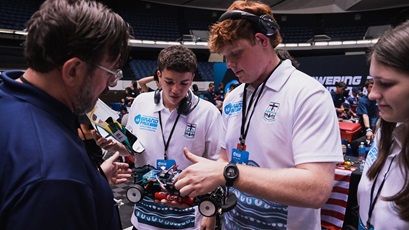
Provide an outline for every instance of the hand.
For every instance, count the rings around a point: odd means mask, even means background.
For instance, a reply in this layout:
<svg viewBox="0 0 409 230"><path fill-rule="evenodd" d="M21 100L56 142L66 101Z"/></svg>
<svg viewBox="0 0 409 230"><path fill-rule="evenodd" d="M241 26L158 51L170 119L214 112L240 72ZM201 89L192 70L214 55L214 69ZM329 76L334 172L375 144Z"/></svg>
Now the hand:
<svg viewBox="0 0 409 230"><path fill-rule="evenodd" d="M200 226L200 230L212 230L216 229L216 216L208 217L203 216L202 221Z"/></svg>
<svg viewBox="0 0 409 230"><path fill-rule="evenodd" d="M119 156L119 152L116 152L115 154L110 157L101 164L101 168L104 172L107 178L110 185L118 184L123 183L127 181L127 179L131 177L132 171L127 163L116 162Z"/></svg>
<svg viewBox="0 0 409 230"><path fill-rule="evenodd" d="M91 130L93 138L98 146L104 149L112 152L116 152L117 151L123 156L129 155L129 154L125 146L122 145L122 144L111 139L107 139L98 134L95 130Z"/></svg>
<svg viewBox="0 0 409 230"><path fill-rule="evenodd" d="M220 185L225 185L225 180L223 174L224 167L228 162L210 160L193 154L185 147L184 150L185 157L190 160L193 164L182 171L182 172L177 178L174 183L175 188L179 190L181 196L195 197L199 195L207 194L209 192L213 191Z"/></svg>
<svg viewBox="0 0 409 230"><path fill-rule="evenodd" d="M370 131L368 132L367 130L366 134L366 138L368 141L372 141L374 137L374 135L372 131Z"/></svg>

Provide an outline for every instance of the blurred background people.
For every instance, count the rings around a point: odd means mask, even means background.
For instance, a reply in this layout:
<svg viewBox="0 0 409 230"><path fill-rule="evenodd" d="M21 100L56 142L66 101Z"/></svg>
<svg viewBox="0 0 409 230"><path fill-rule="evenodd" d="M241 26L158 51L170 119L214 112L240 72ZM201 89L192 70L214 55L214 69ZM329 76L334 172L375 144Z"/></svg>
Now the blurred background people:
<svg viewBox="0 0 409 230"><path fill-rule="evenodd" d="M158 71L160 70L155 70L152 76L145 77L139 80L138 83L140 87L140 92L142 93L147 92L151 92L161 88L158 78ZM156 89L154 89L148 86L148 82L149 84L151 82L155 82L156 84Z"/></svg>
<svg viewBox="0 0 409 230"><path fill-rule="evenodd" d="M335 108L337 116L340 117L341 117L345 110L343 103L345 102L345 99L344 92L346 88L346 84L343 82L336 82L335 85L336 88L330 91Z"/></svg>
<svg viewBox="0 0 409 230"><path fill-rule="evenodd" d="M216 95L214 91L215 89L215 85L212 81L210 84L209 82L208 88L203 94L203 99L207 101L208 101L214 105L216 105Z"/></svg>

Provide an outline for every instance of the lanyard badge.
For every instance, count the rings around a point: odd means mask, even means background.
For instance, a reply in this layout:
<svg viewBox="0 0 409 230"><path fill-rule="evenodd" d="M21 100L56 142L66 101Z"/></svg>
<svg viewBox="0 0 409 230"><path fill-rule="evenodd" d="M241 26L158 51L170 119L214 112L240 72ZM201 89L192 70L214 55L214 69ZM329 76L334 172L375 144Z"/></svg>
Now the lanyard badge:
<svg viewBox="0 0 409 230"><path fill-rule="evenodd" d="M232 151L231 163L232 162L238 164L248 164L249 157L249 153L250 152L246 151L246 145L244 144L238 143L237 146L237 148L233 148Z"/></svg>
<svg viewBox="0 0 409 230"><path fill-rule="evenodd" d="M166 170L170 168L175 165L176 165L176 161L172 159L168 160L158 159L156 163L157 169L161 169Z"/></svg>

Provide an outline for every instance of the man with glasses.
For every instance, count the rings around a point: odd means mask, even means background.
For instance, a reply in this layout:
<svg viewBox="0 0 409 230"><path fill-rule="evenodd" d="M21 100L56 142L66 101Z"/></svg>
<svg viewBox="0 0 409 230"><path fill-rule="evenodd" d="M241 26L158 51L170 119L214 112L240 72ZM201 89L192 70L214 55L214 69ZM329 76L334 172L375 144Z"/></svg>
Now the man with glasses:
<svg viewBox="0 0 409 230"><path fill-rule="evenodd" d="M115 87L117 84L118 80L121 80L123 77L123 73L121 69L111 70L109 70L109 69L97 64L94 64L94 65L110 74L112 74L111 75L108 82L108 86L113 87Z"/></svg>
<svg viewBox="0 0 409 230"><path fill-rule="evenodd" d="M77 131L79 124L76 116L91 111L102 93L110 86L115 86L122 77L122 71L118 68L126 62L129 51L128 40L130 36L127 24L120 16L96 1L80 0L46 0L27 23L27 35L24 46L24 55L28 67L26 71L12 70L2 72L0 87L0 122L2 129L0 136L0 229L40 229L44 230L57 229L118 230L122 229L116 202L109 184L123 182L131 175L127 164L114 162L119 153L107 160L100 166L89 157ZM115 28L115 32L107 33Z"/></svg>

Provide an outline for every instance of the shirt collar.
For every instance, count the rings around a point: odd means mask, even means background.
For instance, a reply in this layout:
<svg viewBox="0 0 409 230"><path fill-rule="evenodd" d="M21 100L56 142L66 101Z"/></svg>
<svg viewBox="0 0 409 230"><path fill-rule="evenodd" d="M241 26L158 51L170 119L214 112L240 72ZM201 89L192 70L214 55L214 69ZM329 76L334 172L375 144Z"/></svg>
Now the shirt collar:
<svg viewBox="0 0 409 230"><path fill-rule="evenodd" d="M1 75L1 79L5 82L0 87L7 93L11 96L17 98L18 100L26 102L42 110L46 111L54 116L63 123L69 127L76 133L77 123L75 114L64 104L48 94L32 85L19 82L15 80L24 74L24 71L16 70L10 70L8 71L4 71Z"/></svg>

